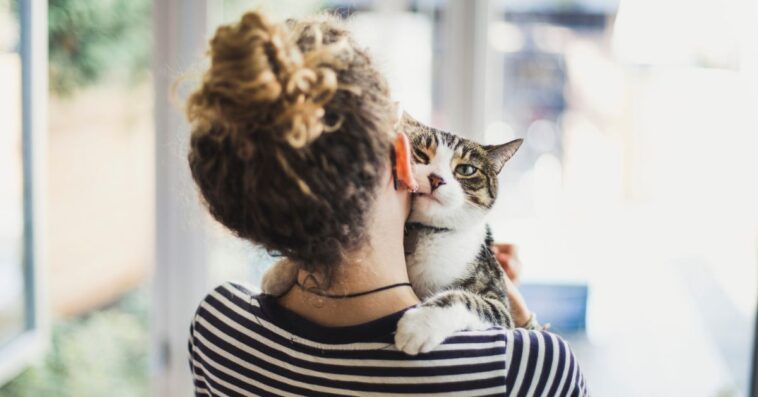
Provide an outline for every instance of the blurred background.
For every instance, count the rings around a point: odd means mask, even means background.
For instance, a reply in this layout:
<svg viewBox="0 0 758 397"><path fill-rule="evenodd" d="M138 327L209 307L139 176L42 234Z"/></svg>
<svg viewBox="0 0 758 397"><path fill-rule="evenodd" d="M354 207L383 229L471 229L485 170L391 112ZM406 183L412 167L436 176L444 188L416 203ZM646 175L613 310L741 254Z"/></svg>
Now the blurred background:
<svg viewBox="0 0 758 397"><path fill-rule="evenodd" d="M236 239L209 218L199 204L185 162L188 134L180 103L203 67L206 42L220 24L236 21L245 10L260 7L281 19L327 10L346 17L358 40L373 54L401 105L419 120L486 143L501 143L520 136L527 141L502 174L500 198L491 218L496 240L518 244L524 266L521 284L534 311L571 342L596 396L751 396L758 274L758 3L746 0L395 0L386 1L104 0L0 0L0 396L190 396L192 389L185 357L188 328L193 310L206 291L229 279L255 285L271 259L262 249Z"/></svg>

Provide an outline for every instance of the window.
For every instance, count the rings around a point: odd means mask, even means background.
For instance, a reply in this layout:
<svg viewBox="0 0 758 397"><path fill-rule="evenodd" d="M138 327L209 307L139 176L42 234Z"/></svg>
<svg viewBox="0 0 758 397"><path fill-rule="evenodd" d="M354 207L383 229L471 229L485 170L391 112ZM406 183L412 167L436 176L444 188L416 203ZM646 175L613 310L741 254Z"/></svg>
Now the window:
<svg viewBox="0 0 758 397"><path fill-rule="evenodd" d="M502 99L488 119L484 137L495 142L525 135L525 144L505 170L502 201L493 218L494 235L520 243L525 264L524 281L557 287L584 284L589 290L586 333L568 336L596 395L738 395L747 389L756 295L756 170L756 157L749 153L756 145L756 29L754 9L743 2L570 1L533 1L494 0L493 20L487 32L497 76L487 76L488 82L501 78ZM544 304L563 309L565 301L550 298ZM527 301L539 315L536 301L524 290ZM662 337L662 330L687 330Z"/></svg>
<svg viewBox="0 0 758 397"><path fill-rule="evenodd" d="M539 301L563 314L578 308L564 305L569 298L582 303L580 332L568 335L592 387L598 395L737 395L747 384L751 334L755 316L758 188L756 145L757 40L754 10L741 1L670 2L597 0L385 1L260 1L224 0L211 7L161 6L165 19L178 18L174 24L162 24L156 34L161 45L159 65L185 62L175 70L193 67L218 23L236 20L242 11L260 5L279 18L307 14L326 8L352 18L358 41L369 47L402 105L421 121L493 144L524 136L527 141L503 172L500 197L490 219L497 240L518 243L525 265L523 280L535 288L527 300L540 315ZM256 284L268 257L209 221L203 209L188 205L178 192L195 194L191 180L171 185L187 175L183 153L169 152L162 157L182 160L158 164L158 294L159 344L171 357L184 356L187 325L197 301L209 287L232 278ZM157 98L158 134L175 149L174 136L186 137L184 119L162 98ZM166 368L166 382L181 388L189 385L183 359L171 359L180 369ZM175 76L156 77L158 96L168 89Z"/></svg>
<svg viewBox="0 0 758 397"><path fill-rule="evenodd" d="M10 8L10 3L5 2L5 8L0 15L8 29L0 44L0 75L4 76L6 88L0 95L0 118L7 121L6 127L9 133L0 134L0 162L1 179L5 182L0 189L0 212L4 221L0 224L0 344L4 344L23 331L25 327L26 319L24 296L23 254L24 240L24 184L22 143L23 145L21 97L21 56L18 50L20 29L17 17Z"/></svg>
<svg viewBox="0 0 758 397"><path fill-rule="evenodd" d="M0 136L0 235L0 383L17 373L43 347L41 315L39 308L37 272L43 261L41 253L42 208L40 204L43 166L41 154L44 147L44 108L46 47L44 38L45 18L44 1L0 1L0 84L3 88L0 93L0 118L3 122L3 130Z"/></svg>

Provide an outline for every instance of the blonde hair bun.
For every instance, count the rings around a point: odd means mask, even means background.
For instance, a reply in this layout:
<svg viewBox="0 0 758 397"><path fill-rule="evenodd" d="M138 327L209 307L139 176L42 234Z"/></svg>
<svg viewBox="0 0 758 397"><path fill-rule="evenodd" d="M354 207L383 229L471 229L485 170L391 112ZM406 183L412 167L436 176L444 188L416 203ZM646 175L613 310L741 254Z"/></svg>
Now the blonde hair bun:
<svg viewBox="0 0 758 397"><path fill-rule="evenodd" d="M325 125L325 106L340 87L336 73L348 66L353 53L345 38L332 43L325 43L318 23L292 24L272 23L261 12L253 11L245 14L237 24L220 27L211 41L209 52L211 64L202 81L201 87L188 99L188 116L195 130L211 130L220 123L227 126L222 130L239 133L243 132L228 125L243 126L245 132L272 133L285 140L294 148L301 148L319 137L323 132L336 130L339 125ZM251 156L251 149L241 152Z"/></svg>
<svg viewBox="0 0 758 397"><path fill-rule="evenodd" d="M238 236L280 253L309 271L320 269L327 273L344 261L344 253L356 250L366 242L366 229L378 187L386 181L395 117L386 80L375 67L367 51L358 46L339 19L325 14L273 24L261 12L249 12L235 23L219 28L209 46L210 62L199 86L188 99L187 116L192 128L187 160L192 176L211 215Z"/></svg>

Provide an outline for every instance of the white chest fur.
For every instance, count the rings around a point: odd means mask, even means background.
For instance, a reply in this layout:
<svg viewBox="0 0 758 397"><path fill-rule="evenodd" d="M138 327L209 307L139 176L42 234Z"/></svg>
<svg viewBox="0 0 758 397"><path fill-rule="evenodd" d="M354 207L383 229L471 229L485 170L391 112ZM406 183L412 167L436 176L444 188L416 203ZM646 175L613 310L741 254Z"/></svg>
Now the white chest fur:
<svg viewBox="0 0 758 397"><path fill-rule="evenodd" d="M408 267L409 277L415 291L419 298L424 299L446 287L458 279L466 275L470 265L475 258L485 240L486 227L483 223L478 225L461 230L432 233L422 231L416 244L415 250L406 258Z"/></svg>

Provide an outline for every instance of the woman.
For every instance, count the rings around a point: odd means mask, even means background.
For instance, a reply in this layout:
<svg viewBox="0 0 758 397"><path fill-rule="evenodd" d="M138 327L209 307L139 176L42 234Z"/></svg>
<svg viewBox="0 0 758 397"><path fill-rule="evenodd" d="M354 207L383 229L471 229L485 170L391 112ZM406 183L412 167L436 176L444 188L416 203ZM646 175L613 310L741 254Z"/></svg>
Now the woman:
<svg viewBox="0 0 758 397"><path fill-rule="evenodd" d="M408 175L393 175L393 128L397 120L384 78L377 72L368 55L356 44L338 20L323 16L273 25L259 12L245 14L239 23L219 28L210 45L211 64L200 87L189 99L187 113L193 129L188 164L211 214L238 236L279 252L298 266L299 285L280 298L255 294L236 284L222 285L203 300L193 321L189 344L196 395L337 395L453 393L464 395L586 395L583 378L568 345L557 337L546 332L493 330L460 332L430 353L409 357L393 347L393 331L403 311L419 303L408 283L403 247L403 227L409 211L410 195L397 182ZM520 317L529 317L525 305L516 303Z"/></svg>

